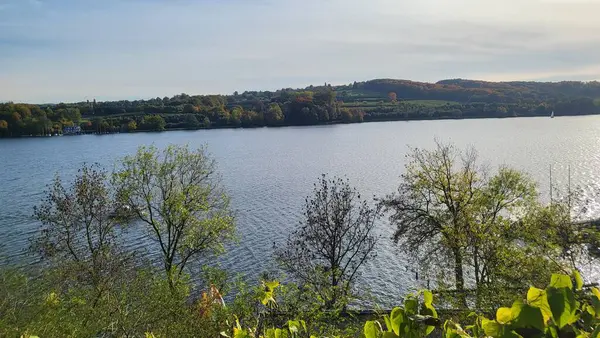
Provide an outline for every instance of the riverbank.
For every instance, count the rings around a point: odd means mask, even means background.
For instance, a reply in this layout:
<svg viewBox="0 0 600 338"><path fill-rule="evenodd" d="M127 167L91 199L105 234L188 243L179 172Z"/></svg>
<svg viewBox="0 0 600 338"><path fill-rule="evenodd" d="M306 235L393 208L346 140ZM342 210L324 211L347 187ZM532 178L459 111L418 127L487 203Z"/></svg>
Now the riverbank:
<svg viewBox="0 0 600 338"><path fill-rule="evenodd" d="M0 103L0 136L38 135L60 133L66 128L80 128L90 133L168 130L186 130L246 127L320 125L380 121L400 121L521 117L530 116L566 116L600 114L600 86L596 83L570 83L565 88L564 83L492 83L462 80L449 80L431 84L400 80L380 79L347 85L331 86L310 86L303 89L284 89L272 92L267 91L235 93L231 95L193 95L181 94L170 97L130 101L80 102L53 104Z"/></svg>
<svg viewBox="0 0 600 338"><path fill-rule="evenodd" d="M150 129L138 129L130 131L99 132L91 130L83 130L79 133L75 134L35 135L0 136L0 139L5 138L27 138L31 137L38 138L89 135L128 134L143 132L156 132L179 131L211 130L228 129L245 129L268 128L279 128L304 126L302 127L351 124L358 124L378 122L400 122L423 121L469 120L483 120L490 119L494 120L503 119L526 118L537 118L551 117L544 115L503 116L490 117L482 114L465 117L452 116L436 117L426 117L420 116L401 118L396 118L388 116L382 116L374 118L366 118L362 121L358 122L330 121L325 123L309 124L297 124L299 125L288 124L265 126L237 126L231 125L215 126L199 128L166 128L162 130ZM589 116L600 115L595 113L593 114L574 114L562 116L556 114L555 117L584 116ZM88 116L87 119L92 118Z"/></svg>

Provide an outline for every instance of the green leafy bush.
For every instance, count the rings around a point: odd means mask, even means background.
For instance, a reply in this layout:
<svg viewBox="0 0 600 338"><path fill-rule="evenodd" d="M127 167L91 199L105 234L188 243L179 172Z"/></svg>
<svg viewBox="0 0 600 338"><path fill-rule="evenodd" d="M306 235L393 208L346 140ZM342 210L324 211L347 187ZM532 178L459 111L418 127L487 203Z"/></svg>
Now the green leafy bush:
<svg viewBox="0 0 600 338"><path fill-rule="evenodd" d="M493 338L564 337L583 338L600 336L600 292L596 287L583 291L583 282L579 272L574 272L572 276L557 274L553 275L549 286L544 290L532 287L527 291L526 299L515 301L511 307L499 307L493 320L483 316L472 314L475 319L473 324L463 327L452 320L447 320L442 327L444 337L478 338L489 337ZM390 315L384 317L385 326L378 321L368 321L364 326L364 334L366 338L389 338L398 337L407 338L428 336L438 325L436 312L432 305L432 299L430 291L423 291L423 300L421 304L421 311L417 311L419 300L415 297L407 297L403 308L395 308Z"/></svg>

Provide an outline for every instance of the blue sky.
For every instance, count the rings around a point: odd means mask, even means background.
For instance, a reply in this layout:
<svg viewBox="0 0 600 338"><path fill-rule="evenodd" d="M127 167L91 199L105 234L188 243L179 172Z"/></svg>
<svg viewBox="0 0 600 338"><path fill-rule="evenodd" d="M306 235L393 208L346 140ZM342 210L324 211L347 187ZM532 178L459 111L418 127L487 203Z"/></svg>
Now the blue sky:
<svg viewBox="0 0 600 338"><path fill-rule="evenodd" d="M286 87L299 87L327 82L337 84L383 77L431 81L457 77L491 80L600 80L600 0L307 0L299 1L277 0L0 0L0 100L37 103L67 101L128 99L170 96L184 92L190 94L225 93L248 90L270 90Z"/></svg>

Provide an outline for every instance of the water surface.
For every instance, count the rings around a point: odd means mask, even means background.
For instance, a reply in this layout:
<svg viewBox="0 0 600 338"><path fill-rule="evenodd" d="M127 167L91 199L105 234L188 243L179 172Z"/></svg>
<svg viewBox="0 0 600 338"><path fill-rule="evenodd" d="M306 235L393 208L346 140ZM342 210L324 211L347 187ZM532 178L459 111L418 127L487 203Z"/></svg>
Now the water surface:
<svg viewBox="0 0 600 338"><path fill-rule="evenodd" d="M248 129L231 129L61 137L12 139L0 140L0 237L5 253L11 261L27 262L29 258L24 253L28 240L39 228L31 216L33 206L41 200L44 189L56 173L65 177L72 176L83 162L98 162L111 171L119 158L134 153L138 146L155 144L158 148L170 144L207 145L216 158L237 215L240 242L231 248L222 260L223 265L229 269L247 274L251 278L256 278L261 271L274 268L271 256L273 243L281 243L300 221L304 198L322 173L347 176L365 197L382 196L394 191L404 168L406 155L410 147L434 147L435 139L454 142L459 147L475 146L482 160L494 169L501 165L508 165L530 173L539 183L542 198L548 199L549 169L552 165L554 185L566 186L567 168L571 167L571 185L581 187L584 195L594 201L600 188L600 116L580 117L495 119L392 122L321 126ZM393 230L384 218L378 224L378 233L381 237L377 250L378 257L366 266L362 281L379 299L402 294L424 282L416 280L405 257L390 240ZM131 235L131 247L147 247L152 244L142 241L140 233ZM600 202L590 204L590 214L599 214Z"/></svg>

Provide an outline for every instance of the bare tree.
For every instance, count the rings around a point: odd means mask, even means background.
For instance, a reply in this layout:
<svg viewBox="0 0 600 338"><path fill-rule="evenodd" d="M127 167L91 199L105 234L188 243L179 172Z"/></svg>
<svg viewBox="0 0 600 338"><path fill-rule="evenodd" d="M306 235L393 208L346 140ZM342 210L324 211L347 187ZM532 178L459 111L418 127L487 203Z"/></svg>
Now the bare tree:
<svg viewBox="0 0 600 338"><path fill-rule="evenodd" d="M111 283L124 268L124 263L131 257L124 253L118 237L121 231L120 224L123 209L114 197L114 191L107 180L108 174L96 165L81 167L72 186L65 187L58 175L55 179L42 203L34 209L34 215L42 224L40 234L33 239L32 248L44 259L50 259L62 268L66 268L71 273L69 277L94 287L98 297L109 288Z"/></svg>
<svg viewBox="0 0 600 338"><path fill-rule="evenodd" d="M235 230L234 218L229 206L229 199L221 183L220 177L216 171L215 161L209 156L203 147L193 152L186 146L169 146L161 152L155 147L140 147L136 155L124 158L122 169L114 175L115 183L119 189L119 195L123 202L131 207L137 218L146 225L151 237L158 243L166 275L172 287L176 285L190 260L212 254L218 254L224 250L224 243L234 238Z"/></svg>
<svg viewBox="0 0 600 338"><path fill-rule="evenodd" d="M314 189L314 194L306 199L304 211L304 220L300 222L300 227L290 235L285 246L277 249L275 255L286 271L306 286L313 287L323 299L326 308L332 308L339 305L345 306L346 298L352 296L352 288L362 266L376 254L374 250L377 238L373 233L375 222L379 215L379 207L371 208L355 189L351 187L348 181L338 178L328 179L324 174Z"/></svg>

